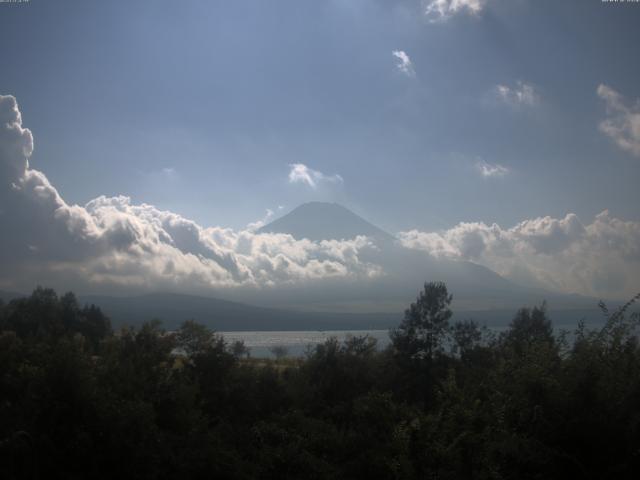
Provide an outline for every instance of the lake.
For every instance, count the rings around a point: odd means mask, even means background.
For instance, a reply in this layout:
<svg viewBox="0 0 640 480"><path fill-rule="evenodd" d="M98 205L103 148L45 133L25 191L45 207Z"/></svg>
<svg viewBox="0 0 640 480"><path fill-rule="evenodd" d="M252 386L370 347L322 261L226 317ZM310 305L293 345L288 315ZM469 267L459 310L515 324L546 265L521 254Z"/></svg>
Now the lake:
<svg viewBox="0 0 640 480"><path fill-rule="evenodd" d="M350 331L339 330L335 331L254 331L218 332L230 343L239 340L244 341L245 345L250 348L251 356L259 358L269 358L274 356L269 349L276 346L286 347L288 356L303 356L308 345L314 346L323 343L329 338L334 337L341 341L350 336L361 336L368 335L378 340L378 348L384 348L389 342L388 330L354 330Z"/></svg>
<svg viewBox="0 0 640 480"><path fill-rule="evenodd" d="M390 343L389 330L313 330L311 331L266 331L244 332L218 332L230 343L240 340L244 342L245 346L250 348L252 358L273 358L274 356L270 349L277 346L284 347L287 351L287 357L303 357L309 345L313 347L334 336L341 342L349 336L358 337L368 335L378 340L378 350L383 349ZM557 325L553 328L557 334L562 330L573 332L577 326L575 323ZM489 330L497 334L507 329L506 325L497 327L490 327ZM588 328L601 328L603 323L586 324Z"/></svg>
<svg viewBox="0 0 640 480"><path fill-rule="evenodd" d="M287 356L303 356L309 345L313 346L323 343L329 338L335 337L341 342L349 336L360 336L369 335L377 340L378 349L383 349L390 343L389 330L384 329L380 330L351 330L315 331L236 331L218 332L230 343L239 340L244 342L245 346L250 348L251 356L257 358L273 358L274 356L270 349L277 346L285 347L287 351ZM562 330L573 332L577 326L577 322L556 324L554 329L557 334ZM505 330L508 326L492 326L488 330L498 333ZM587 322L587 328L602 328L602 322Z"/></svg>

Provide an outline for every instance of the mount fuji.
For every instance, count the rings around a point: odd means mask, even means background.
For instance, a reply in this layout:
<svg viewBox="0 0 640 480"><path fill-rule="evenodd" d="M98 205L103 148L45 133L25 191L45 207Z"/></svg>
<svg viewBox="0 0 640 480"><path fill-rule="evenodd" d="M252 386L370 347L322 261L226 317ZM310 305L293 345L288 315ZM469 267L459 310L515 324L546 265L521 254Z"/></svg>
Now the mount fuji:
<svg viewBox="0 0 640 480"><path fill-rule="evenodd" d="M434 257L425 252L403 247L393 235L374 225L343 206L335 203L312 202L300 205L289 213L260 228L257 233L281 233L288 234L299 240L308 239L313 241L332 240L346 240L365 235L375 247L359 252L360 260L381 266L382 275L376 278L351 282L344 280L334 280L314 289L292 287L269 292L268 297L256 291L256 298L262 304L286 308L313 309L324 311L401 311L414 299L417 292L426 281L444 281L454 296L454 308L459 311L486 311L509 310L546 301L555 309L592 308L595 304L593 299L521 286L506 279L484 266L468 261Z"/></svg>

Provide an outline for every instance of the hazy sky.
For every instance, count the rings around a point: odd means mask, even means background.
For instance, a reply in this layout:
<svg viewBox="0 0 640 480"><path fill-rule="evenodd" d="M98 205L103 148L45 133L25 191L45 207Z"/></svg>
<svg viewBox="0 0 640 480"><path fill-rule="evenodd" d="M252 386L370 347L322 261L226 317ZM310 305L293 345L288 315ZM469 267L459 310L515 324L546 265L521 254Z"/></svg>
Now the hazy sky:
<svg viewBox="0 0 640 480"><path fill-rule="evenodd" d="M211 231L229 226L237 234L250 224L283 213L309 200L338 201L399 237L408 246L483 263L507 277L538 283L570 275L553 287L590 294L634 291L640 263L640 56L640 3L609 3L598 0L450 0L96 1L32 0L26 3L0 3L0 94L16 97L22 117L9 96L0 102L6 123L0 139L8 145L0 171L7 178L0 215L33 206L49 191L47 207L36 211L59 232L76 230L94 256L137 244L148 229L161 244L176 217L189 233L198 232L191 247L171 240L180 255L214 251L225 282L263 271L255 256L249 255L252 274L228 268L244 248L236 236L232 248ZM7 245L25 245L25 255L45 257L41 247L19 237L5 241L3 256L13 255ZM149 259L160 279L175 267L173 259L161 265ZM67 261L71 252L56 251L56 262ZM22 127L32 131L36 146L30 155L30 135ZM109 210L131 217L115 221ZM616 257L599 266L608 253Z"/></svg>
<svg viewBox="0 0 640 480"><path fill-rule="evenodd" d="M624 97L630 107L640 99L640 5L605 4L598 0L561 1L485 0L423 2L419 0L161 1L31 1L27 4L0 4L0 93L17 96L24 119L37 138L31 165L45 172L69 202L84 204L99 194L124 194L206 223L240 228L282 205L288 209L311 199L337 200L391 231L450 227L461 221L497 222L509 226L527 218L575 213L586 220L605 209L624 218L639 220L640 153L622 149L598 127L607 116L605 103L596 90L603 83ZM290 164L302 164L337 180L310 185L289 182Z"/></svg>

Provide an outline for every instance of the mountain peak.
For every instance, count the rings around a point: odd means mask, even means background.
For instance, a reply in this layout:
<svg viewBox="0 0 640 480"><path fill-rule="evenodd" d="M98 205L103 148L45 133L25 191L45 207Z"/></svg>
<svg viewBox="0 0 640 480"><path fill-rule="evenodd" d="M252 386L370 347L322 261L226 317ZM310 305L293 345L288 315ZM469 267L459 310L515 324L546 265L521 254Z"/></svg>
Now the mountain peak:
<svg viewBox="0 0 640 480"><path fill-rule="evenodd" d="M314 201L302 204L284 216L260 228L257 233L284 233L292 235L296 239L306 238L313 241L329 240L333 239L338 240L355 238L360 235L364 235L378 241L394 241L393 236L354 213L345 207L336 203Z"/></svg>

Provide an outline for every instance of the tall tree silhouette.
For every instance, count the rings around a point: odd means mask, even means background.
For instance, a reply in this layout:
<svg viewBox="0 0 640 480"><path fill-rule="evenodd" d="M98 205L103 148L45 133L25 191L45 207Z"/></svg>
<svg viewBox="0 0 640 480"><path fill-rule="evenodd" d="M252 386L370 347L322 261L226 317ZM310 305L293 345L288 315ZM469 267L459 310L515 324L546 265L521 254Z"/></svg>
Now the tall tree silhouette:
<svg viewBox="0 0 640 480"><path fill-rule="evenodd" d="M449 330L449 320L452 316L452 312L449 307L453 297L448 293L446 285L442 282L430 282L424 284L424 289L419 295L416 301L405 311L404 319L398 327L390 333L394 348L402 357L413 359L430 359L443 348L443 341Z"/></svg>

